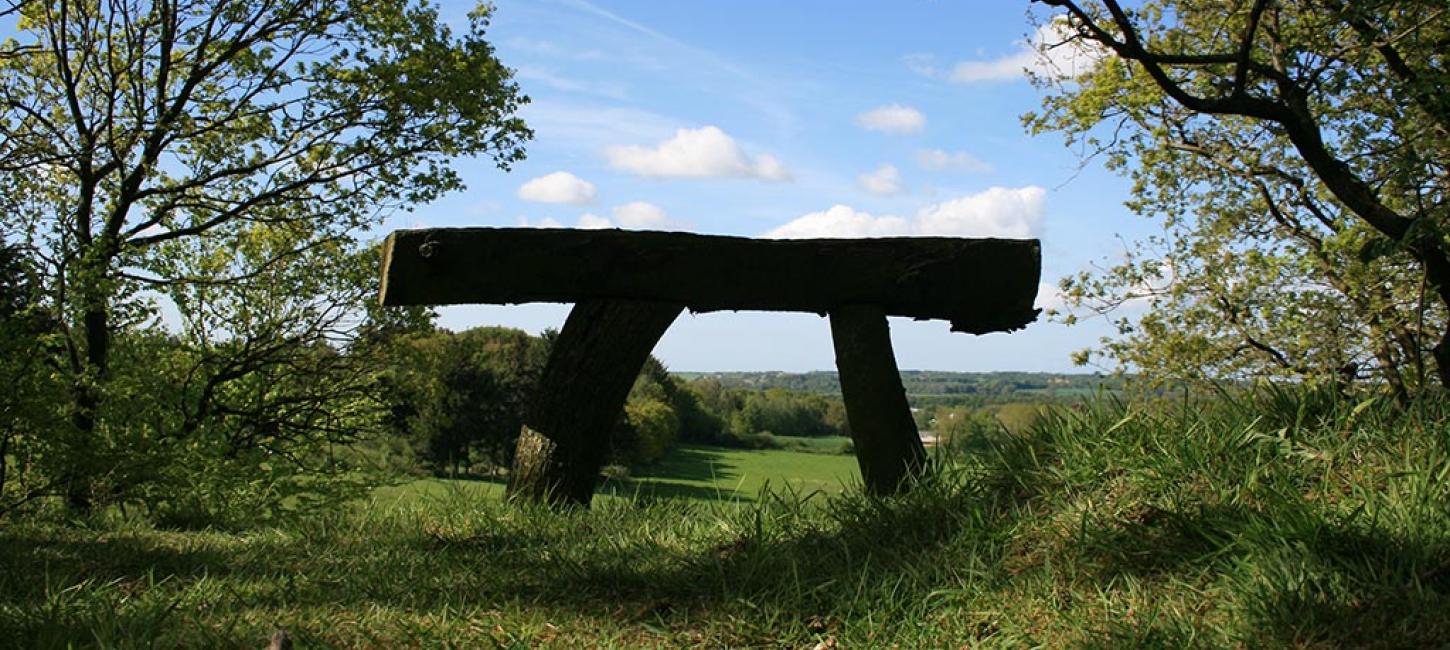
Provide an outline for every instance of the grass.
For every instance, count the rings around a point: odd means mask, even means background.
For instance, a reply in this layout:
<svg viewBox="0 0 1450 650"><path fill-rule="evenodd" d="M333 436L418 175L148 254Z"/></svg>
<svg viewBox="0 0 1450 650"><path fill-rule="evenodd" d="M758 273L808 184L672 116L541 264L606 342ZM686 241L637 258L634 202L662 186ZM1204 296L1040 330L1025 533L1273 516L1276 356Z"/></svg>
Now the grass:
<svg viewBox="0 0 1450 650"><path fill-rule="evenodd" d="M601 504L621 500L635 503L666 498L737 502L753 502L764 492L783 490L798 495L837 494L860 480L855 456L784 450L746 450L687 445L675 449L663 460L624 479L610 479L601 486L597 499ZM377 489L373 493L374 503L385 507L407 506L409 502L420 500L437 501L497 500L503 497L503 481L429 478ZM820 447L839 446L838 438L825 438Z"/></svg>
<svg viewBox="0 0 1450 650"><path fill-rule="evenodd" d="M851 439L846 436L797 436L775 435L776 442L784 449L824 454L853 455L853 450Z"/></svg>
<svg viewBox="0 0 1450 650"><path fill-rule="evenodd" d="M673 451L666 459L626 480L606 484L604 493L631 498L684 497L709 500L752 501L765 490L782 490L799 495L840 493L847 485L859 482L859 470L854 456L782 450L745 450L695 446L684 446Z"/></svg>
<svg viewBox="0 0 1450 650"><path fill-rule="evenodd" d="M794 463L853 459L823 455L690 449L680 458L585 511L558 513L499 504L495 486L428 483L382 493L358 509L242 533L158 530L142 523L72 524L15 521L0 530L0 637L20 647L259 647L276 626L290 630L303 647L809 647L830 640L842 647L1436 647L1450 639L1450 428L1440 413L1395 414L1377 402L1345 403L1314 395L1270 391L1208 403L1143 405L1103 401L1054 412L1022 435L995 434L974 442L975 452L905 496L882 500L804 483L739 498L746 479L770 468L830 476ZM703 498L712 486L736 485L725 499Z"/></svg>

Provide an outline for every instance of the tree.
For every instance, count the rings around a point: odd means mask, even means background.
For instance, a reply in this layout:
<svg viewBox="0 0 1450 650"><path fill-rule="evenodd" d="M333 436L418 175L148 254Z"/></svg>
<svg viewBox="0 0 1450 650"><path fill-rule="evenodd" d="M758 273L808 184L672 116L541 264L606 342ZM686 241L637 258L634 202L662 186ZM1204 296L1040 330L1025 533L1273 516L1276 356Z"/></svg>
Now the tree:
<svg viewBox="0 0 1450 650"><path fill-rule="evenodd" d="M60 482L50 477L38 476L31 469L36 457L52 452L42 431L59 415L50 403L47 393L55 388L51 369L45 362L50 323L35 301L31 264L23 250L0 239L0 385L6 388L0 392L0 517L5 515L41 496L48 496Z"/></svg>
<svg viewBox="0 0 1450 650"><path fill-rule="evenodd" d="M616 425L611 437L611 455L619 464L634 465L645 465L659 460L673 447L680 432L680 420L675 410L667 402L655 397L631 397L625 406L622 421Z"/></svg>
<svg viewBox="0 0 1450 650"><path fill-rule="evenodd" d="M933 426L933 430L939 445L956 453L968 453L981 452L1006 431L1005 425L995 417L988 410L959 407L943 407L936 410Z"/></svg>
<svg viewBox="0 0 1450 650"><path fill-rule="evenodd" d="M1427 353L1441 385L1450 387L1450 246L1446 240L1450 113L1450 72L1441 55L1450 41L1449 9L1440 0L1151 0L1129 10L1116 1L1033 0L1066 11L1055 19L1070 48L1099 60L1082 75L1037 79L1052 91L1041 113L1024 118L1033 131L1055 130L1134 178L1133 210L1163 219L1166 234L1134 248L1111 267L1064 281L1069 300L1104 312L1133 301L1149 301L1152 309L1141 321L1117 320L1121 338L1105 349L1123 363L1167 375L1275 375L1342 381L1369 373L1383 380L1402 401L1427 373Z"/></svg>
<svg viewBox="0 0 1450 650"><path fill-rule="evenodd" d="M746 434L765 432L781 435L804 436L843 436L844 413L831 413L832 400L820 395L793 392L782 388L771 388L763 391L753 391L746 394L736 422L739 431ZM840 406L838 411L844 411L844 407Z"/></svg>
<svg viewBox="0 0 1450 650"><path fill-rule="evenodd" d="M184 311L204 302L226 306L213 315L248 312L260 292L293 290L295 286L271 287L264 278L272 268L306 258L354 254L356 234L391 209L410 207L462 186L448 162L460 156L487 156L503 169L523 157L521 143L531 134L515 113L525 100L484 39L488 7L475 8L463 33L454 35L427 3L361 2L346 0L164 0L155 1L12 0L0 6L0 14L16 21L18 36L0 46L0 173L23 179L27 191L10 213L40 257L45 296L62 325L73 427L82 442L96 437L113 374L113 345L117 333L155 319L157 291L170 295ZM289 341L326 345L331 327L306 326ZM78 483L69 491L73 506L87 507L86 490ZM338 322L315 312L311 324Z"/></svg>
<svg viewBox="0 0 1450 650"><path fill-rule="evenodd" d="M456 333L440 330L401 336L387 353L388 368L383 377L385 399L391 403L396 432L411 441L421 456L439 470L446 469L456 473L476 459L498 468L509 467L521 427L524 407L535 390L548 353L546 340L515 329L483 327Z"/></svg>
<svg viewBox="0 0 1450 650"><path fill-rule="evenodd" d="M718 441L723 433L724 423L718 414L707 409L698 393L677 376L672 375L659 359L650 354L643 365L640 376L632 390L630 400L645 396L645 384L658 385L659 395L649 395L661 400L672 410L678 420L678 430L675 435L682 441L711 443Z"/></svg>
<svg viewBox="0 0 1450 650"><path fill-rule="evenodd" d="M707 376L695 379L684 386L684 391L695 406L694 413L687 412L682 414L682 438L688 441L715 444L725 443L729 437L726 428L732 414L739 410L742 401L716 378Z"/></svg>
<svg viewBox="0 0 1450 650"><path fill-rule="evenodd" d="M611 432L610 453L614 463L637 466L656 462L679 442L718 444L724 441L723 430L724 424L719 413L708 410L694 386L687 385L679 378L671 374L659 359L650 354L646 359L627 398L622 416ZM718 382L703 380L712 383L718 389Z"/></svg>

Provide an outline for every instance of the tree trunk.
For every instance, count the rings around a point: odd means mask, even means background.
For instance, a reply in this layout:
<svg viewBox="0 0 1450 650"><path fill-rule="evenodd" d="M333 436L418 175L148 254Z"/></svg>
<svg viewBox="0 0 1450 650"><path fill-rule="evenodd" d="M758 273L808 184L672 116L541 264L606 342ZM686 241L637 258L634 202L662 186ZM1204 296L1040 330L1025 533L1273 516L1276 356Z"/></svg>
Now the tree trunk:
<svg viewBox="0 0 1450 650"><path fill-rule="evenodd" d="M1388 333L1376 334L1372 327L1372 336L1376 337L1373 347L1374 355L1381 365L1381 370L1385 380L1390 389L1392 397L1396 406L1402 409L1408 406L1410 401L1410 396L1399 364L1395 358L1391 346L1393 340Z"/></svg>
<svg viewBox="0 0 1450 650"><path fill-rule="evenodd" d="M3 431L0 431L0 514L3 514L3 499L8 478L8 458L10 441L15 434L8 421L0 425L4 427Z"/></svg>
<svg viewBox="0 0 1450 650"><path fill-rule="evenodd" d="M90 459L82 457L94 441L99 407L101 386L108 374L111 337L106 299L93 295L88 301L88 307L82 318L82 327L85 339L85 361L77 374L73 387L75 410L72 420L77 436L70 476L65 481L66 502L69 509L78 513L88 512L93 507Z"/></svg>
<svg viewBox="0 0 1450 650"><path fill-rule="evenodd" d="M881 308L868 305L853 305L830 311L830 320L840 381L856 455L866 490L874 495L889 495L903 491L927 471L926 454L907 402L891 345L888 322Z"/></svg>
<svg viewBox="0 0 1450 650"><path fill-rule="evenodd" d="M1416 251L1422 262L1425 277L1443 306L1450 310L1450 260L1437 242L1427 238L1428 243L1420 251ZM1436 374L1442 389L1450 389L1450 321L1447 321L1445 329L1436 345L1432 348L1431 352L1436 365Z"/></svg>
<svg viewBox="0 0 1450 650"><path fill-rule="evenodd" d="M1450 322L1446 328L1439 341L1432 349L1432 356L1435 361L1437 377L1442 389L1450 388ZM1445 305L1450 309L1450 301Z"/></svg>
<svg viewBox="0 0 1450 650"><path fill-rule="evenodd" d="M630 390L652 348L684 307L677 303L618 300L590 300L576 304L554 344L536 394L528 408L518 443L506 496L510 500L522 499L557 506L590 505L599 471L608 452L609 433L618 420Z"/></svg>

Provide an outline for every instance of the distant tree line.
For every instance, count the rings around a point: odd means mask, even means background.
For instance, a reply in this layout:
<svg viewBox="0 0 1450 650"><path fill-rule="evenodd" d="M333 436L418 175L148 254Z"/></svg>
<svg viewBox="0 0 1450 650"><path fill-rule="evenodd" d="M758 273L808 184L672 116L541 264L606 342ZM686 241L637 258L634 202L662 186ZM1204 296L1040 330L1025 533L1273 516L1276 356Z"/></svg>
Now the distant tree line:
<svg viewBox="0 0 1450 650"><path fill-rule="evenodd" d="M843 402L840 398L779 388L752 388L732 387L713 377L700 377L688 383L689 389L697 395L709 415L719 419L720 429L715 435L697 441L733 446L772 447L775 436L800 436L813 437L850 435Z"/></svg>
<svg viewBox="0 0 1450 650"><path fill-rule="evenodd" d="M1101 391L1116 392L1124 390L1130 376L1118 375L1017 372L989 372L985 373L940 371L907 370L901 372L902 382L912 406L923 407L946 405L982 407L1020 402L1045 403L1065 403L1074 402ZM840 395L840 385L836 372L818 371L798 373L763 371L746 372L683 373L693 381L712 380L727 388L759 392L778 388L793 392L810 393L833 398Z"/></svg>

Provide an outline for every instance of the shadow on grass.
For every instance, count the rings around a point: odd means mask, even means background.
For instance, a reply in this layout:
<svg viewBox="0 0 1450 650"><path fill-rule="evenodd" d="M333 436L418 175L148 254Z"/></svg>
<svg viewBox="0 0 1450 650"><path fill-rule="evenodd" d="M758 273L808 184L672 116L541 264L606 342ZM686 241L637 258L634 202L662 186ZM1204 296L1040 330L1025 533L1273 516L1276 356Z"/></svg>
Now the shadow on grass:
<svg viewBox="0 0 1450 650"><path fill-rule="evenodd" d="M1289 498L1257 505L1191 503L1176 509L1144 503L1108 517L1087 518L1055 547L1059 566L1069 566L1098 589L1115 589L1127 582L1140 584L1189 583L1226 599L1235 621L1231 636L1251 647L1445 647L1450 637L1450 538L1429 534L1415 539L1385 529L1361 510L1342 515L1290 491ZM1194 618L1168 614L1151 624L1128 620L1108 622L1100 641L1086 647L1183 647L1203 644L1202 631L1193 629ZM1045 480L1031 488L1045 492L1058 489Z"/></svg>
<svg viewBox="0 0 1450 650"><path fill-rule="evenodd" d="M157 543L154 539L126 534L100 535L86 531L0 530L0 592L6 599L16 597L20 600L40 598L50 589L83 579L104 583L138 578L145 572L184 579L200 578L204 576L224 576L232 572L234 555L223 549L194 547L183 548Z"/></svg>
<svg viewBox="0 0 1450 650"><path fill-rule="evenodd" d="M447 471L435 471L429 476L435 479L457 481L473 483L481 483L499 485L506 485L508 480L506 477L490 473L464 472L455 473Z"/></svg>
<svg viewBox="0 0 1450 650"><path fill-rule="evenodd" d="M1188 513L1143 506L1112 520L1088 521L1062 545L1059 561L1074 563L1095 586L1121 584L1125 576L1138 583L1205 582L1227 588L1240 627L1234 634L1252 646L1323 647L1443 647L1450 635L1450 539L1411 539L1371 527L1352 518L1338 520L1304 503L1280 503L1271 511L1232 505L1199 507ZM1193 634L1178 620L1164 628L1115 623L1106 630L1106 647L1178 647Z"/></svg>
<svg viewBox="0 0 1450 650"><path fill-rule="evenodd" d="M419 520L389 519L364 531L318 525L289 532L286 548L216 550L151 544L136 539L107 541L79 534L45 555L26 546L56 541L37 537L35 531L0 531L0 564L9 574L0 584L21 585L53 575L68 576L62 582L130 580L151 572L174 576L166 588L173 590L225 570L230 602L209 604L218 614L237 609L291 611L314 608L425 610L435 608L492 610L523 601L538 609L666 628L731 610L725 645L756 645L770 638L809 638L818 627L868 613L882 620L905 619L938 583L932 577L940 549L968 526L981 526L986 511L972 496L925 491L890 501L851 497L820 504L816 498L766 497L770 502L725 513L726 506L681 501L603 508L598 512L549 513L499 505L496 518L464 531L418 529ZM56 647L87 638L86 631L53 624L41 629L15 618L0 621L0 630L23 645ZM11 612L43 612L48 590L37 587L0 596ZM692 518L701 523L688 544L672 537L671 527ZM327 633L298 623L304 638ZM896 594L888 603L877 597L884 589Z"/></svg>
<svg viewBox="0 0 1450 650"><path fill-rule="evenodd" d="M1312 538L1287 540L1281 554L1287 556L1265 567L1266 579L1262 576L1244 589L1251 595L1248 616L1268 639L1296 647L1330 646L1345 647L1445 647L1450 641L1450 551L1444 544L1432 545L1384 535L1367 535L1357 530L1330 528Z"/></svg>
<svg viewBox="0 0 1450 650"><path fill-rule="evenodd" d="M516 530L432 539L427 552L457 563L484 563L500 572L489 584L493 598L513 598L571 611L664 628L713 617L729 621L728 637L714 640L724 646L771 644L798 645L783 639L802 639L841 623L868 617L882 625L919 625L921 608L940 587L946 547L970 538L982 562L1000 552L1003 526L1009 523L1001 504L974 491L949 487L930 487L897 499L883 500L849 495L832 499L762 494L762 502L740 510L738 517L722 525L719 511L686 502L662 502L644 507L662 517L703 518L704 527L728 532L709 536L712 543L682 545L670 535L640 535L586 523L593 551L558 547L559 534ZM480 606L491 598L480 593Z"/></svg>
<svg viewBox="0 0 1450 650"><path fill-rule="evenodd" d="M1089 517L1051 549L1057 579L1083 580L1088 594L1104 594L1125 584L1197 584L1232 601L1211 604L1232 611L1235 627L1228 636L1250 647L1446 647L1450 636L1450 539L1442 527L1424 526L1432 531L1409 536L1359 509L1347 513L1300 497L1300 491L1287 491L1287 498L1237 504L1186 503L1174 508L1145 503L1110 517ZM985 445L978 453L998 453L994 468L979 478L982 484L1025 500L1081 490L1045 469L1057 462L1052 445L1044 440L1019 439L1003 446ZM1201 618L1172 611L1110 621L1086 647L1185 647L1205 645Z"/></svg>
<svg viewBox="0 0 1450 650"><path fill-rule="evenodd" d="M598 492L626 498L635 498L647 500L683 498L705 501L753 501L753 495L740 493L728 487L720 487L738 479L739 473L723 461L725 450L702 447L679 447L655 464L638 471L635 476L605 480Z"/></svg>
<svg viewBox="0 0 1450 650"><path fill-rule="evenodd" d="M549 512L492 503L471 514L459 507L420 516L384 515L349 526L344 517L295 524L278 546L240 545L201 550L185 545L156 545L140 540L170 534L142 531L119 547L92 533L74 531L61 552L43 557L26 546L50 542L42 529L0 531L0 563L10 575L0 583L24 584L52 575L72 576L64 582L130 580L150 572L178 577L165 587L175 591L227 567L227 601L207 605L220 616L240 616L236 610L298 611L312 609L489 611L525 602L548 617L550 611L669 629L702 620L721 621L722 645L796 644L818 632L868 616L879 624L919 625L921 607L940 586L945 548L969 538L977 561L989 563L1000 554L1011 509L1000 494L990 494L973 485L931 482L902 497L885 500L851 494L825 499L815 496L762 494L763 502L739 508L717 502L715 489L689 488L702 501L672 500L603 507L594 512ZM728 480L710 450L694 449L650 471L646 480ZM54 625L37 629L22 616L0 621L0 630L25 645L61 647L75 639L85 644L86 630ZM44 611L47 590L38 588L1 597L12 613ZM298 621L291 628L319 638L327 631ZM651 486L657 495L685 486L665 482ZM236 618L204 624L212 628L236 625ZM128 609L106 614L125 618Z"/></svg>
<svg viewBox="0 0 1450 650"><path fill-rule="evenodd" d="M686 499L701 501L730 502L754 502L753 496L717 486L708 486L680 483L667 480L650 480L651 476L642 480L637 478L611 479L605 480L598 489L598 493L647 503L661 500Z"/></svg>
<svg viewBox="0 0 1450 650"><path fill-rule="evenodd" d="M722 460L726 450L702 447L679 447L656 463L639 471L639 477L684 481L695 481L708 483L737 479L739 474Z"/></svg>
<svg viewBox="0 0 1450 650"><path fill-rule="evenodd" d="M454 528L450 516L381 518L350 528L335 521L302 525L282 540L240 547L152 544L138 538L19 529L0 531L1 601L40 608L55 574L104 581L134 580L150 571L189 580L226 574L247 609L380 608L388 610L490 610L521 602L544 613L565 612L669 629L704 620L729 621L719 645L795 644L844 621L870 620L873 626L920 626L938 595L957 589L980 601L1011 593L1020 577L1002 569L1025 505L1062 487L1044 467L1053 455L1040 441L996 448L996 460L963 477L929 484L899 498L883 500L849 494L821 501L765 495L761 503L731 511L715 504L677 500L560 514L494 505ZM1112 591L1127 577L1148 582L1209 580L1225 587L1248 645L1429 647L1450 638L1450 549L1440 540L1413 540L1365 530L1360 522L1329 520L1311 505L1300 504L1265 513L1243 506L1198 507L1189 512L1143 507L1112 520L1089 522L1063 546L1064 565L1083 569L1070 575L1047 574L1049 579L1072 579L1087 593ZM1178 647L1195 637L1190 618L1169 618L1145 627L1115 621L1101 632L1103 646ZM694 449L650 472L648 478L700 481L721 478L709 450ZM682 494L707 501L718 497L713 489L660 482L654 495ZM23 646L42 633L0 621ZM960 641L971 642L969 625Z"/></svg>

